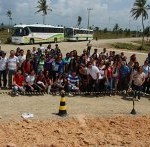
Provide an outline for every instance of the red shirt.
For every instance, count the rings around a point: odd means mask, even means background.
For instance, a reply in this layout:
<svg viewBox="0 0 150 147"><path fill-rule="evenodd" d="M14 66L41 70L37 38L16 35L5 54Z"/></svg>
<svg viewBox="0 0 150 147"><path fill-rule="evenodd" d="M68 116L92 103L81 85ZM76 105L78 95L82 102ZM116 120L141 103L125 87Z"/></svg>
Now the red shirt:
<svg viewBox="0 0 150 147"><path fill-rule="evenodd" d="M13 78L13 80L17 85L22 86L23 86L24 78L22 75L15 75Z"/></svg>
<svg viewBox="0 0 150 147"><path fill-rule="evenodd" d="M22 66L24 73L29 74L31 70L31 65L30 61L27 61L25 60L22 65Z"/></svg>
<svg viewBox="0 0 150 147"><path fill-rule="evenodd" d="M113 72L111 67L108 67L107 72L107 76L108 78L112 78L112 76Z"/></svg>

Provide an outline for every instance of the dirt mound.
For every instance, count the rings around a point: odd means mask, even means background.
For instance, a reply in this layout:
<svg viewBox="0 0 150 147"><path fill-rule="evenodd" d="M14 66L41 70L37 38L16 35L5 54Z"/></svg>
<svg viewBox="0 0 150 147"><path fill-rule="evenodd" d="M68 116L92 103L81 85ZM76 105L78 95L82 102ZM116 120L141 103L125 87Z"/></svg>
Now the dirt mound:
<svg viewBox="0 0 150 147"><path fill-rule="evenodd" d="M81 115L74 118L70 118L57 120L39 120L12 122L0 122L0 146L11 146L22 147L20 146L37 147L64 147L69 146L74 147L83 146L87 147L88 146L131 146L131 147L135 146L139 147L140 146L150 146L150 117L146 116L133 117L127 116L120 116L108 118L88 118L82 115Z"/></svg>

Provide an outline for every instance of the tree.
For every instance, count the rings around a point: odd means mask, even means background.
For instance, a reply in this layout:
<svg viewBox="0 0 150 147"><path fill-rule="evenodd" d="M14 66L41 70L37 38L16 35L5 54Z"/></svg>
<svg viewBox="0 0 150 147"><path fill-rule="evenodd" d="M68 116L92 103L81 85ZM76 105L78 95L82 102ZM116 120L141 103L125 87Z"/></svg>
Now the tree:
<svg viewBox="0 0 150 147"><path fill-rule="evenodd" d="M6 13L6 14L9 19L9 26L13 25L12 24L12 14L11 10L8 10Z"/></svg>
<svg viewBox="0 0 150 147"><path fill-rule="evenodd" d="M37 13L42 12L43 20L43 24L45 24L45 17L47 14L48 9L50 11L51 11L53 10L49 8L47 4L47 1L45 0L39 0L38 3L38 7L37 5L38 11L35 12Z"/></svg>
<svg viewBox="0 0 150 147"><path fill-rule="evenodd" d="M80 16L78 16L77 25L79 28L80 26L82 21L82 17Z"/></svg>
<svg viewBox="0 0 150 147"><path fill-rule="evenodd" d="M148 36L147 37L147 42L148 40L148 38L150 34L150 27L146 27L144 30L144 35Z"/></svg>
<svg viewBox="0 0 150 147"><path fill-rule="evenodd" d="M103 32L106 33L108 32L108 29L106 28L104 28Z"/></svg>
<svg viewBox="0 0 150 147"><path fill-rule="evenodd" d="M144 24L144 20L148 19L148 10L150 9L150 5L147 5L147 0L135 0L134 5L133 3L133 7L130 12L132 13L132 15L133 19L137 20L140 16L142 19L142 46L143 48L144 40L144 27L145 29Z"/></svg>
<svg viewBox="0 0 150 147"><path fill-rule="evenodd" d="M113 29L113 32L118 32L119 28L119 25L117 24L116 23Z"/></svg>

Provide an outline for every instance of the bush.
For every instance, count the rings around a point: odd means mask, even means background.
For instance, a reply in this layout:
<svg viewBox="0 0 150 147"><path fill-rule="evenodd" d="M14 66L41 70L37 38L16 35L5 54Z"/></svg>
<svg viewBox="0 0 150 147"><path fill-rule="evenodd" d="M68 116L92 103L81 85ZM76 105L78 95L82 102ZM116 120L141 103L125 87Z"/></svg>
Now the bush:
<svg viewBox="0 0 150 147"><path fill-rule="evenodd" d="M145 47L141 45L141 46L138 47L137 50L146 50L146 48Z"/></svg>
<svg viewBox="0 0 150 147"><path fill-rule="evenodd" d="M11 37L8 37L5 43L6 44L10 44L11 42Z"/></svg>

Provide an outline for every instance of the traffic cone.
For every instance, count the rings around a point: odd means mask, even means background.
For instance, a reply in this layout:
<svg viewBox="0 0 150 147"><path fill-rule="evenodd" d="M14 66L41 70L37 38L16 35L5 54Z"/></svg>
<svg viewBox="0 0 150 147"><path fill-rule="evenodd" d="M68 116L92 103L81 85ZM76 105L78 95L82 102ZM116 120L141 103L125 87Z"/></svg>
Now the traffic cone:
<svg viewBox="0 0 150 147"><path fill-rule="evenodd" d="M134 109L135 103L134 98L133 101L133 108L131 112L132 115L136 115L136 110Z"/></svg>
<svg viewBox="0 0 150 147"><path fill-rule="evenodd" d="M62 92L61 95L60 105L58 115L62 117L66 116L67 114L67 112L66 107L67 109L66 104L66 100L64 96L65 96L64 92Z"/></svg>

